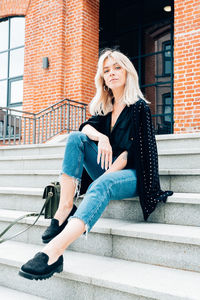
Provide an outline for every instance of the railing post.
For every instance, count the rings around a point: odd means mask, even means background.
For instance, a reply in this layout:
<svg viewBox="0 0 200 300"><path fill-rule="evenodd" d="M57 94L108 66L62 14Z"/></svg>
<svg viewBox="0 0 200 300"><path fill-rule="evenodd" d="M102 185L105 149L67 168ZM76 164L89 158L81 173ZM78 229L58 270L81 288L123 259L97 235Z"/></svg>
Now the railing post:
<svg viewBox="0 0 200 300"><path fill-rule="evenodd" d="M34 114L33 123L33 144L36 144L36 117Z"/></svg>
<svg viewBox="0 0 200 300"><path fill-rule="evenodd" d="M19 144L21 144L21 129L22 125L21 127L22 120L20 115L19 120Z"/></svg>
<svg viewBox="0 0 200 300"><path fill-rule="evenodd" d="M67 102L67 133L69 133L70 129L69 130L70 122L70 104L68 100Z"/></svg>
<svg viewBox="0 0 200 300"><path fill-rule="evenodd" d="M11 141L11 124L12 120L11 111L8 116L8 125L9 123L8 127L9 125L8 129L9 127L9 133L8 138L9 142L8 142L10 145Z"/></svg>
<svg viewBox="0 0 200 300"><path fill-rule="evenodd" d="M86 120L86 106L84 106L84 118L83 122L87 121Z"/></svg>
<svg viewBox="0 0 200 300"><path fill-rule="evenodd" d="M4 121L3 136L3 144L5 144L6 133L7 129L7 118L8 114L6 110L6 114L4 116Z"/></svg>
<svg viewBox="0 0 200 300"><path fill-rule="evenodd" d="M16 116L14 116L14 144L16 144Z"/></svg>

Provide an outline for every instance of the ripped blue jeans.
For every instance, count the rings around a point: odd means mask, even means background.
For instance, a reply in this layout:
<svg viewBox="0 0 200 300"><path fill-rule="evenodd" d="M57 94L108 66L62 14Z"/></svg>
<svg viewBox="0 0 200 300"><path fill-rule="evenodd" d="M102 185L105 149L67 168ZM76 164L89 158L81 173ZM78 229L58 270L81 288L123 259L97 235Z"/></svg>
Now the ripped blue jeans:
<svg viewBox="0 0 200 300"><path fill-rule="evenodd" d="M77 131L79 132L72 132L68 135L62 167L62 172L73 178L76 188L75 193L78 197L80 193L82 171L84 166L93 181L89 186L83 199L77 209L74 215L69 218L79 218L84 222L86 231L86 237L87 239L87 234L100 217L110 200L120 200L124 198L131 198L138 195L137 188L137 184L136 169L124 169L106 174L104 174L106 170L101 168L101 159L99 165L97 162L98 148L95 142L89 138L83 132ZM118 157L113 157L113 161Z"/></svg>

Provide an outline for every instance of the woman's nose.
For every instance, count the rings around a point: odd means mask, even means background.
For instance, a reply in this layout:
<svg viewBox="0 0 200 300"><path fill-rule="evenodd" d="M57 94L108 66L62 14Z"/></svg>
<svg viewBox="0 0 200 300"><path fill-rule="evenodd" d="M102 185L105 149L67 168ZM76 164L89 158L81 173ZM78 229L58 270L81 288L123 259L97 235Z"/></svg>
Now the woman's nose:
<svg viewBox="0 0 200 300"><path fill-rule="evenodd" d="M115 74L115 70L114 69L110 69L110 75L111 75Z"/></svg>

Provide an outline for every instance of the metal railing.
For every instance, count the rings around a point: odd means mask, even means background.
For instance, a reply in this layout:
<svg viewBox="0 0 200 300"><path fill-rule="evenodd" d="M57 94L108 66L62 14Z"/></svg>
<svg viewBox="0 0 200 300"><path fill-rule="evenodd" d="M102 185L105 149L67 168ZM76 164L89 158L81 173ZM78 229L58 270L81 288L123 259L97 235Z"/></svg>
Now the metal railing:
<svg viewBox="0 0 200 300"><path fill-rule="evenodd" d="M86 120L86 108L87 104L68 99L64 99L52 105L37 113L33 113L22 111L8 107L0 107L0 144L36 144L43 143L62 132L70 133L69 132L78 130L80 124Z"/></svg>

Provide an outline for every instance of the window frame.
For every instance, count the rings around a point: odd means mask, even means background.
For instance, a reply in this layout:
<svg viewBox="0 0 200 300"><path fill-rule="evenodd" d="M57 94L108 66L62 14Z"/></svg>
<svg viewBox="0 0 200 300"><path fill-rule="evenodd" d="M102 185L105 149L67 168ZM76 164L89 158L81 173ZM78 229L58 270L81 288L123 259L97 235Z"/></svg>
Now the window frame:
<svg viewBox="0 0 200 300"><path fill-rule="evenodd" d="M1 18L0 21L0 23L6 21L8 21L8 42L7 49L2 51L0 51L0 54L7 53L8 53L7 62L7 77L0 79L1 82L6 81L7 83L7 100L6 98L7 107L13 107L22 106L23 100L23 98L21 102L11 103L11 97L10 99L11 92L10 94L11 83L14 81L23 80L24 73L23 75L10 77L10 73L9 75L10 69L10 52L14 50L20 49L25 47L25 44L16 47L10 48L11 42L11 19L16 18L25 18L25 16L23 15L18 15L16 16L10 16L5 18ZM25 35L25 32L24 33Z"/></svg>
<svg viewBox="0 0 200 300"><path fill-rule="evenodd" d="M171 69L169 73L166 73L165 62L168 61L171 63L172 55L172 50L170 49L171 50L167 50L164 48L168 45L171 46L171 42L169 39L168 41L164 41L162 44L163 55L162 64L162 77L167 77L171 76L172 70L171 72ZM165 55L166 51L170 51L171 53L171 55L170 59L167 59Z"/></svg>
<svg viewBox="0 0 200 300"><path fill-rule="evenodd" d="M165 107L169 106L171 109L171 104L166 104L166 98L170 98L172 102L171 92L162 94L162 101L163 113L162 111L163 115L163 123L164 125L168 125L171 124L172 121L166 121L165 118ZM170 116L172 116L172 111L171 114Z"/></svg>

